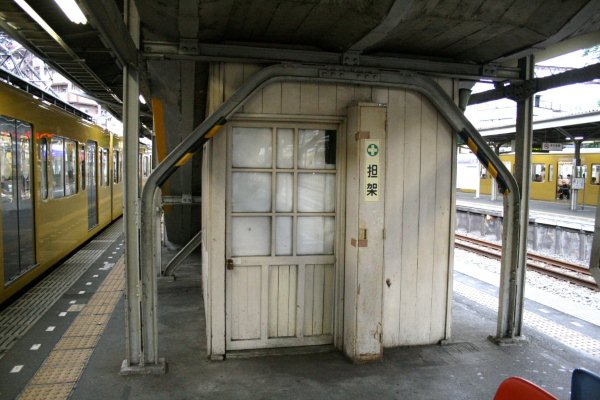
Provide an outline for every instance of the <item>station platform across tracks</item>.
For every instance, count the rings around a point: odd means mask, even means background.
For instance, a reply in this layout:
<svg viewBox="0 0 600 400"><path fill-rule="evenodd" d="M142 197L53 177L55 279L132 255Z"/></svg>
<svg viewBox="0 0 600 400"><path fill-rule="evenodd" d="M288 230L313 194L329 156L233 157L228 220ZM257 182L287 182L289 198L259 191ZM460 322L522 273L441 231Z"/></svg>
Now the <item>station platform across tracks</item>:
<svg viewBox="0 0 600 400"><path fill-rule="evenodd" d="M0 399L355 399L492 399L500 382L509 376L517 375L533 381L561 399L569 399L571 372L577 366L600 372L600 326L587 325L581 330L566 321L539 322L552 317L535 310L543 307L529 301L538 325L525 325L526 340L510 346L498 346L487 339L496 330L496 312L493 308L494 287L481 281L473 282L465 275L456 273L452 319L452 341L444 344L385 349L384 360L360 365L351 364L340 352L331 349L309 348L272 351L254 357L227 357L225 361L209 361L206 356L205 318L201 292L201 264L199 256L193 253L177 271L177 279L159 280L158 295L159 355L167 360L169 370L165 375L147 376L120 376L119 372L125 353L125 320L123 298L124 283L122 222L118 221L74 255L21 298L0 313L0 334L4 341L0 364ZM549 328L566 330L588 340L589 349L574 348L546 332ZM21 332L7 326L13 314L32 315L16 325L24 326ZM68 287L59 289L54 282L69 280Z"/></svg>
<svg viewBox="0 0 600 400"><path fill-rule="evenodd" d="M576 210L570 210L570 200L557 200L553 202L546 201L530 200L529 205L529 212L530 222L535 221L552 222L563 225L564 224L568 225L573 224L582 226L589 230L593 231L596 211L596 207L587 205L579 205ZM456 203L457 209L470 209L482 211L502 212L503 206L503 198L499 194L496 200L491 200L490 195L481 195L477 198L473 192L464 192L456 191Z"/></svg>

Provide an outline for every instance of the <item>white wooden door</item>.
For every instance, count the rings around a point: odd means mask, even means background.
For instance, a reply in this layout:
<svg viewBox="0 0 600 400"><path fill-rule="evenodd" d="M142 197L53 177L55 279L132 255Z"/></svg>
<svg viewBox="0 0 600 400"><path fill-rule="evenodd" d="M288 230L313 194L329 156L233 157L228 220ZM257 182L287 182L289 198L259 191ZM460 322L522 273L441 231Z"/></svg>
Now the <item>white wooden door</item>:
<svg viewBox="0 0 600 400"><path fill-rule="evenodd" d="M229 131L229 159L227 215L226 332L226 348L230 350L327 344L333 343L336 203L336 130L310 126L287 127L248 124L243 126L232 126Z"/></svg>

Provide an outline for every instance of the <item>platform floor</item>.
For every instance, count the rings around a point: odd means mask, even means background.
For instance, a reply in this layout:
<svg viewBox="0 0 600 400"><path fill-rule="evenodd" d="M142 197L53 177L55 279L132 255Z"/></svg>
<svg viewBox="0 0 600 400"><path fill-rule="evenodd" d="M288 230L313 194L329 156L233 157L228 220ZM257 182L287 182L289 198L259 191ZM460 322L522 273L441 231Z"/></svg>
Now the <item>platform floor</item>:
<svg viewBox="0 0 600 400"><path fill-rule="evenodd" d="M116 264L107 270L108 258L118 256L121 250L119 239L98 258L84 275L20 341L0 359L0 399L12 399L22 392L22 398L66 398L65 393L73 399L358 399L492 399L498 385L506 376L517 375L532 380L561 399L569 399L571 371L578 366L600 372L600 328L588 327L584 333L596 348L587 354L571 348L536 329L525 326L527 342L512 346L497 346L486 339L495 332L497 314L480 300L495 290L484 283L477 283L475 289L456 292L453 307L453 341L449 344L385 349L383 361L354 366L339 352L232 359L220 362L207 360L200 275L201 262L195 253L176 272L177 280L159 280L159 354L168 362L168 374L159 376L120 376L119 372L125 353L124 304L118 282L123 279L123 271ZM87 337L98 333L98 340L65 348L64 337ZM87 317L94 332L75 332L73 326L79 317ZM67 364L55 364L57 351L77 367L83 365L82 373L73 373ZM464 287L470 278L457 273L455 277L456 287ZM91 313L87 306L97 307L115 303L114 311L108 312L109 307ZM71 308L73 299L81 307L70 310L65 318L58 315ZM51 373L36 378L36 372L48 366ZM32 351L34 344L41 344L41 348ZM56 326L52 332L47 331L48 326ZM20 365L19 372L10 372Z"/></svg>
<svg viewBox="0 0 600 400"><path fill-rule="evenodd" d="M530 200L530 219L546 219L558 221L563 220L590 226L593 232L596 211L596 207L592 206L580 206L574 211L570 210L570 201L566 200L558 200L554 202ZM503 208L503 200L502 196L498 196L497 200L491 200L489 195L480 195L477 199L474 193L456 191L456 205L459 206L494 210L500 212Z"/></svg>

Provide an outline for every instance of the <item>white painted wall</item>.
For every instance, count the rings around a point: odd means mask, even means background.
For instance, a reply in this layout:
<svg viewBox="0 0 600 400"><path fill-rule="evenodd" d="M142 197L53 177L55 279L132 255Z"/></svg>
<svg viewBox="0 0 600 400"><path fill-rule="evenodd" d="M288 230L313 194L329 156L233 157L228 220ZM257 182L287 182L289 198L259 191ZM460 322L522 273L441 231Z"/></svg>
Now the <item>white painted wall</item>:
<svg viewBox="0 0 600 400"><path fill-rule="evenodd" d="M275 83L263 89L244 106L239 115L269 118L287 116L291 119L346 117L348 105L361 101L387 104L387 161L385 200L385 223L383 293L383 331L382 338L384 346L412 345L438 342L450 335L451 286L453 247L455 160L455 136L446 122L426 99L417 93L398 89L336 84L294 83ZM208 353L215 358L225 353L225 288L224 284L225 258L225 217L226 135L220 134L212 140L211 175L204 175L203 187L210 200L203 215L202 228L206 232L204 268L207 274L205 293L208 333ZM254 65L230 64L213 64L211 71L208 98L208 113L212 112L250 76L262 67ZM456 98L452 79L439 79L439 83L450 96ZM341 345L339 329L343 320L342 309L337 303L336 330L336 344ZM338 293L342 292L340 275L338 275ZM338 262L343 259L344 254L338 254ZM343 261L337 270L343 272ZM341 302L342 296L336 296L336 302Z"/></svg>

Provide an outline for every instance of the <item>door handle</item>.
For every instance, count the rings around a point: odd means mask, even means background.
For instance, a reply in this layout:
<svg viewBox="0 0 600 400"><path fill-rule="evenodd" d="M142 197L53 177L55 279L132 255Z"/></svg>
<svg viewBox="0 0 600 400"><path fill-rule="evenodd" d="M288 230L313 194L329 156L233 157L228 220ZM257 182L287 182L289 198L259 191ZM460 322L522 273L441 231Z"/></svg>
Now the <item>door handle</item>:
<svg viewBox="0 0 600 400"><path fill-rule="evenodd" d="M233 270L234 268L234 264L233 259L227 259L226 264L227 269L229 270Z"/></svg>

